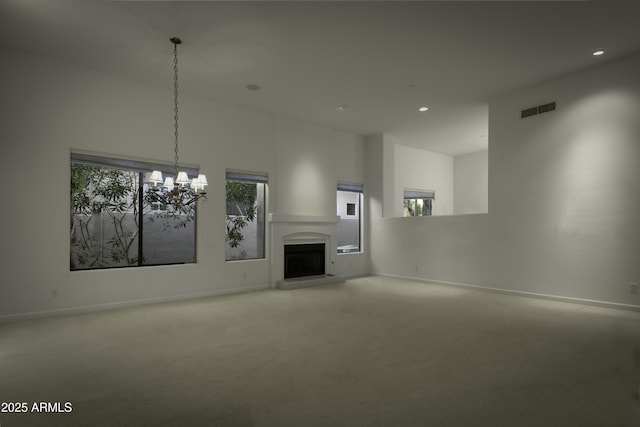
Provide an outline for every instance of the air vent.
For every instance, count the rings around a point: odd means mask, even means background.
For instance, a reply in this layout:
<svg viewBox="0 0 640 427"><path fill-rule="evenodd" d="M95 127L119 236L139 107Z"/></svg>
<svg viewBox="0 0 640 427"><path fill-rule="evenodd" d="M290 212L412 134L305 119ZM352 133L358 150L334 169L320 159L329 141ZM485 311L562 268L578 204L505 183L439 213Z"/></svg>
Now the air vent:
<svg viewBox="0 0 640 427"><path fill-rule="evenodd" d="M521 110L521 118L525 118L533 116L538 114L542 114L548 112L556 110L556 102L549 103Z"/></svg>
<svg viewBox="0 0 640 427"><path fill-rule="evenodd" d="M547 112L553 111L556 109L556 105L555 101L550 103L538 106L538 114L546 113Z"/></svg>
<svg viewBox="0 0 640 427"><path fill-rule="evenodd" d="M536 115L538 114L538 107L533 107L521 111L521 118L524 118Z"/></svg>

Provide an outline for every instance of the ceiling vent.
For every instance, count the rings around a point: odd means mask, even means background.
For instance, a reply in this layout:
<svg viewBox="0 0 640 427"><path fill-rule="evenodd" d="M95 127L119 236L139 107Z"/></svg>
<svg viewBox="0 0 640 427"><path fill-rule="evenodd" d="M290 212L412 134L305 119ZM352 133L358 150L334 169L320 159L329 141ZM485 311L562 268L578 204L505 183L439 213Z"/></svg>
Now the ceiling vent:
<svg viewBox="0 0 640 427"><path fill-rule="evenodd" d="M549 103L521 110L521 118L525 118L533 116L539 114L547 113L556 109L556 102Z"/></svg>

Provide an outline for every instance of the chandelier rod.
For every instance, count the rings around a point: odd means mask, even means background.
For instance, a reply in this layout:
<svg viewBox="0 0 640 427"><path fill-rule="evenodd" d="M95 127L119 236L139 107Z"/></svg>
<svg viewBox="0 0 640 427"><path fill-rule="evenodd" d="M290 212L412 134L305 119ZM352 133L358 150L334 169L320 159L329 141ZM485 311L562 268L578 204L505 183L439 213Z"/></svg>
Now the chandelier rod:
<svg viewBox="0 0 640 427"><path fill-rule="evenodd" d="M178 141L179 117L178 94L178 65L177 46L182 43L181 39L173 36L170 40L174 45L174 118L175 154L174 160L175 174L176 179L178 175L178 156L179 150Z"/></svg>
<svg viewBox="0 0 640 427"><path fill-rule="evenodd" d="M173 65L174 77L173 81L174 109L174 170L175 174L173 178L169 177L166 178L162 187L156 186L163 181L161 170L153 170L150 179L154 186L148 188L146 197L149 202L158 202L164 205L173 204L178 208L179 206L186 207L200 200L206 201L206 193L205 188L208 184L205 174L199 174L191 179L188 177L187 172L180 172L179 167L179 104L178 100L179 78L179 74L177 45L182 43L181 39L177 37L171 37L170 40L174 45L174 58Z"/></svg>

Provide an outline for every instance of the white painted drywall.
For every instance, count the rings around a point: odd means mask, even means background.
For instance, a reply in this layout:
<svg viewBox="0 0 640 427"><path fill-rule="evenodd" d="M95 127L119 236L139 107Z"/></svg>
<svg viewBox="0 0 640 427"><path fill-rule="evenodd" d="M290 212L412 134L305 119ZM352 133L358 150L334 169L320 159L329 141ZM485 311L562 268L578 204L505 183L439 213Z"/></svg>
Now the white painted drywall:
<svg viewBox="0 0 640 427"><path fill-rule="evenodd" d="M490 212L486 214L411 219L383 219L372 211L371 226L372 268L375 272L520 291L633 305L640 305L639 296L629 294L629 283L640 280L640 124L640 55L635 55L493 99L490 103L489 198ZM521 109L552 101L557 101L557 111L525 119L518 117ZM379 162L374 159L370 166L378 168Z"/></svg>
<svg viewBox="0 0 640 427"><path fill-rule="evenodd" d="M454 214L457 215L481 213L488 213L488 151L481 151L476 153L454 156Z"/></svg>
<svg viewBox="0 0 640 427"><path fill-rule="evenodd" d="M0 210L0 220L3 225L0 298L0 318L38 313L105 307L259 288L270 284L270 259L225 263L224 190L226 169L269 173L268 211L289 214L335 215L337 181L364 182L364 149L361 137L249 109L217 103L193 96L183 89L180 99L180 162L199 165L209 178L208 201L198 208L197 264L93 271L69 271L69 158L71 149L152 160L173 161L173 109L170 82L163 88L0 47L0 81L5 82L0 104L6 119L0 127L4 176L17 178L11 182L22 190L12 193L11 202ZM358 253L347 262L336 264L333 271L338 274L364 274L367 270L367 256Z"/></svg>
<svg viewBox="0 0 640 427"><path fill-rule="evenodd" d="M454 211L454 164L452 156L436 153L396 144L395 149L395 175L394 198L394 216L403 216L403 195L405 189L435 191L435 200L433 210L433 215L452 215Z"/></svg>
<svg viewBox="0 0 640 427"><path fill-rule="evenodd" d="M279 191L274 212L302 215L317 215L326 216L335 215L337 180L351 182L363 182L363 158L362 137L289 118L276 117L277 175L277 188L287 191Z"/></svg>
<svg viewBox="0 0 640 427"><path fill-rule="evenodd" d="M364 141L362 137L291 118L275 117L276 128L275 185L278 192L273 213L306 216L336 216L336 195L338 182L364 183ZM363 252L338 256L335 246L331 251L333 256L331 273L339 275L362 275L369 271L366 241L363 235Z"/></svg>

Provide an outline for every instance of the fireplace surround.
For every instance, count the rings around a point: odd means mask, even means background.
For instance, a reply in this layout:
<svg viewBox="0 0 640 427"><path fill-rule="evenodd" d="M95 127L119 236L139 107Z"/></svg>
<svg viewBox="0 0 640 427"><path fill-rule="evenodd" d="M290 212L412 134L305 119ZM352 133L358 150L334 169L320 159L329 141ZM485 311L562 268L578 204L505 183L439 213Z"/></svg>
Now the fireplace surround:
<svg viewBox="0 0 640 427"><path fill-rule="evenodd" d="M270 213L268 217L271 234L271 287L283 288L282 283L294 281L299 282L303 281L312 282L316 275L308 277L304 276L290 277L285 278L285 246L294 245L315 245L320 244L324 246L324 272L319 274L324 278L333 276L333 260L336 250L336 236L337 224L341 218L337 216L318 216ZM316 263L321 262L316 259Z"/></svg>

